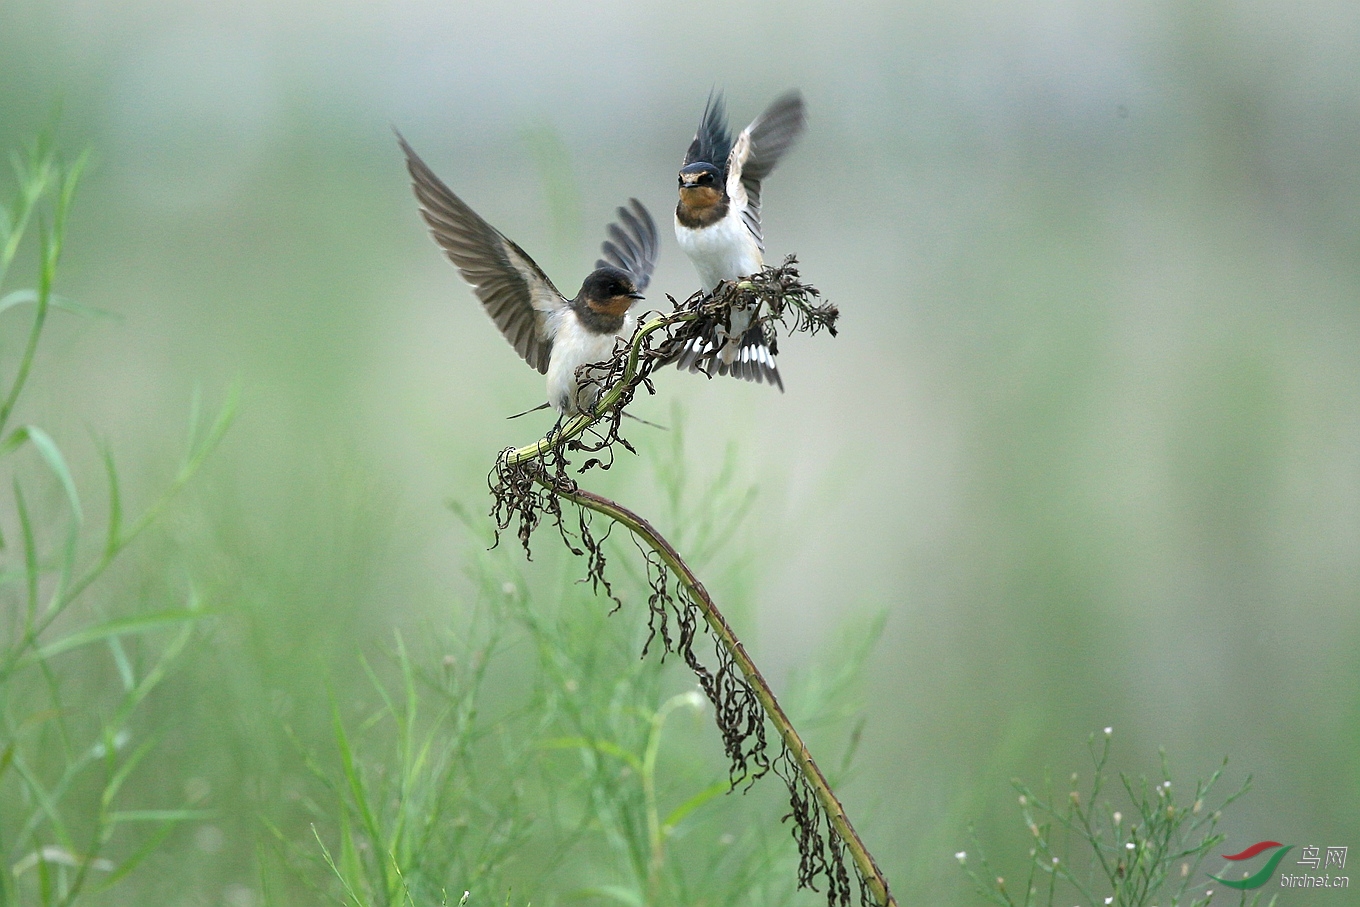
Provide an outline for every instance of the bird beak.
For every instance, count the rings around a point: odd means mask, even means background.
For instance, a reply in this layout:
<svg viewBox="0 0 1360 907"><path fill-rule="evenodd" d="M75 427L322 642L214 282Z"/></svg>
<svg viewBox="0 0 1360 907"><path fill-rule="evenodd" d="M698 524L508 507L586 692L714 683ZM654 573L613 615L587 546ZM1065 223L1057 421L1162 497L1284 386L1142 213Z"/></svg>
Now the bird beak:
<svg viewBox="0 0 1360 907"><path fill-rule="evenodd" d="M639 300L646 299L644 295L640 293L635 292L627 294L628 297L635 300Z"/></svg>

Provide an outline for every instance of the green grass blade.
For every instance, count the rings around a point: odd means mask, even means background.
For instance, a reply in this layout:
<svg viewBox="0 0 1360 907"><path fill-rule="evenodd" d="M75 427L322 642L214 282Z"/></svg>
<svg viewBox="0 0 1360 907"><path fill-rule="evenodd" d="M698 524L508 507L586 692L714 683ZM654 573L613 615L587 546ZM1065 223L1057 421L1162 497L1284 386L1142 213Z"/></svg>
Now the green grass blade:
<svg viewBox="0 0 1360 907"><path fill-rule="evenodd" d="M16 772L22 779L34 804L34 809L29 819L15 838L14 843L22 847L45 817L50 824L54 835L59 843L70 849L72 843L58 805L76 770L69 766L63 777L53 789L49 791L20 755L16 754L13 763Z"/></svg>
<svg viewBox="0 0 1360 907"><path fill-rule="evenodd" d="M24 545L24 564L26 583L26 628L29 638L25 643L32 644L33 624L37 611L39 584L39 569L34 531L19 481L16 476L13 484L15 498L16 512L20 522L21 535Z"/></svg>
<svg viewBox="0 0 1360 907"><path fill-rule="evenodd" d="M379 822L371 809L364 783L336 704L332 701L333 734L341 757L342 768L353 804L362 822L365 832L370 838L374 847L379 847L382 839Z"/></svg>
<svg viewBox="0 0 1360 907"><path fill-rule="evenodd" d="M662 829L674 829L685 817L704 804L734 789L727 779L723 779L698 792L676 807L662 822Z"/></svg>
<svg viewBox="0 0 1360 907"><path fill-rule="evenodd" d="M336 864L329 850L321 839L314 823L311 829L316 840L321 849L324 861L341 884L350 902L357 907L364 907L364 901L360 899L346 876Z"/></svg>
<svg viewBox="0 0 1360 907"><path fill-rule="evenodd" d="M635 754L630 752L611 740L594 740L583 737L560 737L541 741L537 744L539 749L584 749L615 757L626 763L640 774L644 768L642 760Z"/></svg>
<svg viewBox="0 0 1360 907"><path fill-rule="evenodd" d="M144 757L159 743L159 737L149 737L139 746L121 763L105 785L101 797L101 807L107 811L124 783ZM109 758L113 758L115 747L114 735L106 733L104 746Z"/></svg>
<svg viewBox="0 0 1360 907"><path fill-rule="evenodd" d="M124 649L121 643L121 637L116 634L107 638L108 647L116 667L125 693L131 692L136 686L135 673Z"/></svg>
<svg viewBox="0 0 1360 907"><path fill-rule="evenodd" d="M84 517L74 480L64 458L55 442L45 431L35 425L26 425L13 432L0 447L0 452L6 453L19 447L26 441L32 444L61 484L78 526L83 524Z"/></svg>
<svg viewBox="0 0 1360 907"><path fill-rule="evenodd" d="M181 627L180 631L162 650L154 665L143 677L134 689L127 693L115 714L115 720L121 723L129 720L131 714L140 704L161 682L167 676L171 665L178 657L188 643L194 631L194 623L186 623ZM190 610L197 610L196 606L191 603Z"/></svg>
<svg viewBox="0 0 1360 907"><path fill-rule="evenodd" d="M169 626L194 622L219 612L209 609L198 609L189 608L170 610L114 620L80 630L36 650L20 661L21 665L48 660L55 656L90 644L117 637L143 633Z"/></svg>
<svg viewBox="0 0 1360 907"><path fill-rule="evenodd" d="M36 303L38 297L36 290L30 289L23 289L13 291L0 298L0 313L18 305Z"/></svg>
<svg viewBox="0 0 1360 907"><path fill-rule="evenodd" d="M104 557L109 558L118 548L122 533L122 505L120 485L111 449L104 443L99 446L102 461L104 465L109 487L109 509L108 524L104 549Z"/></svg>
<svg viewBox="0 0 1360 907"><path fill-rule="evenodd" d="M103 880L96 890L103 891L112 887L130 873L149 856L158 850L175 829L179 823L168 821L163 823L131 854L115 867L113 871Z"/></svg>
<svg viewBox="0 0 1360 907"><path fill-rule="evenodd" d="M178 822L208 819L217 815L211 810L177 809L147 809L145 810L134 810L112 811L107 814L107 821L112 825L123 823L148 822Z"/></svg>
<svg viewBox="0 0 1360 907"><path fill-rule="evenodd" d="M48 302L51 307L80 317L118 322L123 318L116 313L84 304L57 294L52 294ZM31 288L12 291L0 298L0 314L10 308L26 304L36 304L39 298L37 291Z"/></svg>
<svg viewBox="0 0 1360 907"><path fill-rule="evenodd" d="M626 907L644 907L645 902L640 892L635 890L616 885L601 885L583 889L573 893L575 897L580 899L597 898L613 901L622 904Z"/></svg>

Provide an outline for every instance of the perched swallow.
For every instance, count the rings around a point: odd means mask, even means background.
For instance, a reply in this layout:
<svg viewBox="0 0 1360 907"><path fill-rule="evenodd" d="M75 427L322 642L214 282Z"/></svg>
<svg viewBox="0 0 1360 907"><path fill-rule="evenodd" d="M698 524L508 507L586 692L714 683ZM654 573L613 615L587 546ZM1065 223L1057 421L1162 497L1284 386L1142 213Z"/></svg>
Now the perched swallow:
<svg viewBox="0 0 1360 907"><path fill-rule="evenodd" d="M680 246L692 261L706 290L714 290L721 281L738 279L756 273L764 266L760 203L761 183L804 130L805 118L803 99L796 89L779 97L733 140L728 129L722 96L710 97L697 132L686 153L679 174L679 200L675 213L675 232ZM730 312L730 330L716 325L709 336L695 338L677 358L678 367L775 384L783 391L782 380L762 327L752 323L754 312L744 307Z"/></svg>
<svg viewBox="0 0 1360 907"><path fill-rule="evenodd" d="M577 371L580 366L607 361L614 354L616 338L630 338L637 322L630 310L650 282L659 246L655 223L646 208L635 199L618 210L619 223L610 224L597 267L586 277L576 297L567 300L526 252L482 219L441 181L398 133L421 212L435 240L475 292L497 327L523 359L547 377L548 401L560 415L574 415L592 408L599 390L594 384L578 388Z"/></svg>

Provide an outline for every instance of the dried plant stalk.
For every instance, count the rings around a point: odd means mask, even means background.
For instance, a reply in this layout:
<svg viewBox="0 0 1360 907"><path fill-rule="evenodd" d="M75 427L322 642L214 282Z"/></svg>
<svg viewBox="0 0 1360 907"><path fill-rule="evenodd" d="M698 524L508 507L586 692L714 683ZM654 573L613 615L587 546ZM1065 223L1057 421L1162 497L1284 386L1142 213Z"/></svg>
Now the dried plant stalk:
<svg viewBox="0 0 1360 907"><path fill-rule="evenodd" d="M673 546L641 516L613 501L581 488L569 471L568 451L592 454L579 471L612 466L614 444L633 450L620 433L624 409L640 384L652 392L650 374L673 359L687 341L727 317L734 304L754 307L773 341L778 324L792 331L835 333L836 307L815 302L819 292L800 281L793 258L737 283L723 283L713 294L695 294L672 311L644 323L627 344L621 344L599 383L600 395L595 411L559 423L545 438L529 446L504 450L490 478L498 533L513 527L527 554L532 535L546 514L571 552L587 558L587 575L595 587L618 602L605 575L604 537L593 532L589 513L598 513L631 531L646 559L650 587L650 634L643 653L659 638L664 652L681 656L713 705L733 785L750 784L771 771L783 779L789 790L791 829L800 853L798 884L815 889L823 879L830 907L848 907L852 892L846 850L858 883L860 903L896 906L886 880L775 695L696 575ZM710 669L693 651L701 626L713 639L717 668ZM776 727L781 743L780 753L771 757L765 730L766 718ZM562 505L564 500L578 506L576 526L568 527Z"/></svg>

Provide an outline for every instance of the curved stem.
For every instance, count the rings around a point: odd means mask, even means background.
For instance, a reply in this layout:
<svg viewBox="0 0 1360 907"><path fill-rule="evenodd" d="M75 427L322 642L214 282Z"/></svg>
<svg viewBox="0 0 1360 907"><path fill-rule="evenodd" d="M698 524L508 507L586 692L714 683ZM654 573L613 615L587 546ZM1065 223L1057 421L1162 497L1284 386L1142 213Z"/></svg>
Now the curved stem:
<svg viewBox="0 0 1360 907"><path fill-rule="evenodd" d="M610 411L637 376L640 351L646 337L663 327L693 320L697 316L691 312L681 312L657 317L638 328L631 339L628 357L622 377L602 395L591 413L580 413L567 422L561 429L530 445L506 451L501 461L504 466L514 466L537 459L567 441L578 436Z"/></svg>
<svg viewBox="0 0 1360 907"><path fill-rule="evenodd" d="M617 351L609 373L615 382L602 393L592 412L576 415L533 444L504 450L498 460L492 489L498 500L493 512L504 530L516 511L521 516L520 537L526 548L542 503L529 491L535 483L548 490L554 501L550 508L560 523L561 512L555 500L564 498L622 524L648 545L685 591L689 602L699 610L723 653L740 671L748 690L780 734L788 761L797 776L785 776L795 815L805 814L809 791L829 826L828 832L840 843L830 850L837 876L822 853L822 867L807 868L808 853L822 849L819 819L806 826L799 817L799 849L805 864L800 869L800 884L825 870L833 902L845 903L849 894L839 845L849 850L865 890L880 907L897 907L883 875L851 824L845 810L756 665L697 577L672 545L642 517L611 500L582 489L564 473L566 462L560 458L550 465L547 455L563 447L603 418L619 418L613 411L627 403L635 386L647 376L657 360L641 360L647 337L659 330L698 318L706 299L720 308L733 302L712 294L691 307L659 316L639 326L625 349ZM784 302L818 295L815 290L799 283L791 256L782 268L771 268L718 292L777 294ZM824 326L834 335L835 306L810 309L794 301L806 320L794 328L813 332ZM698 672L703 670L687 651L686 659ZM604 447L619 439L615 435L601 440ZM592 562L592 577L604 564L601 556L598 567ZM706 687L716 706L720 698ZM773 311L782 311L782 302Z"/></svg>
<svg viewBox="0 0 1360 907"><path fill-rule="evenodd" d="M779 733L794 762L813 791L836 833L845 844L876 902L883 907L897 907L885 878L853 827L843 807L759 670L701 583L673 546L642 517L611 500L581 489L567 490L557 487L536 471L535 480L555 494L621 523L652 548L689 592L715 637L737 665Z"/></svg>

